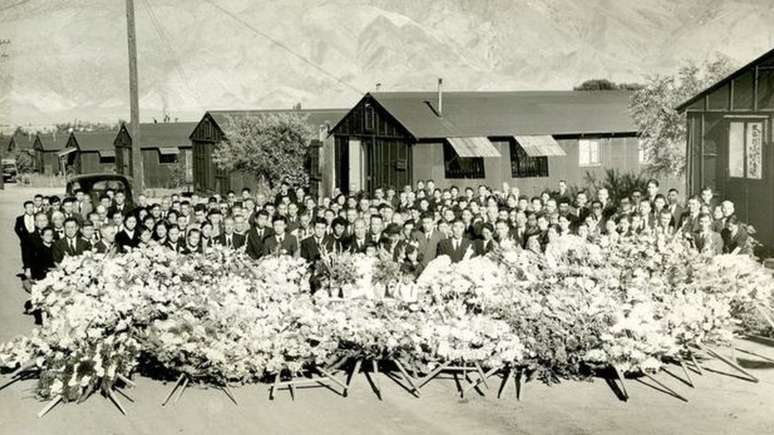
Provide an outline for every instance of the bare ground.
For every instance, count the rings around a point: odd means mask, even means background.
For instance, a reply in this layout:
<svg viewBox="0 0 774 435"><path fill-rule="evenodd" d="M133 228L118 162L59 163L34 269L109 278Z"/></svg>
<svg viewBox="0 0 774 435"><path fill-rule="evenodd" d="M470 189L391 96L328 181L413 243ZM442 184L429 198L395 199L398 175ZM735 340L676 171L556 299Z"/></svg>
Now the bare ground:
<svg viewBox="0 0 774 435"><path fill-rule="evenodd" d="M421 434L464 433L550 434L623 433L651 434L774 433L774 364L737 352L737 361L761 380L758 384L736 378L732 369L715 360L704 364L714 371L692 376L697 388L691 388L663 372L655 378L687 397L687 404L655 389L650 381L627 380L626 387L631 397L628 402L619 401L603 380L591 383L569 382L550 387L535 383L527 383L520 401L516 400L513 384L509 384L501 401L490 391L485 397L472 393L466 400L458 400L452 379L432 381L424 388L420 399L414 398L383 374L379 378L385 400L377 400L364 376L355 377L349 397L344 398L324 388L298 390L294 402L286 391L279 393L274 401L268 401L268 385L254 385L233 389L238 405L234 405L221 391L196 387L188 389L177 403L162 408L161 404L172 384L139 377L136 388L128 391L134 402L121 398L129 416L122 416L109 400L94 396L82 405L60 405L40 420L35 415L45 405L33 396L34 380L18 382L0 390L0 434L230 434L234 433L301 434ZM3 342L15 335L27 333L33 327L31 318L22 314L22 304L27 297L14 277L20 267L18 243L12 230L13 218L20 213L22 201L39 190L7 185L5 191L0 191L0 220L6 227L0 234L0 338ZM738 347L774 357L774 348L741 340ZM61 193L60 189L41 189L46 193ZM679 368L673 367L672 373L681 374Z"/></svg>

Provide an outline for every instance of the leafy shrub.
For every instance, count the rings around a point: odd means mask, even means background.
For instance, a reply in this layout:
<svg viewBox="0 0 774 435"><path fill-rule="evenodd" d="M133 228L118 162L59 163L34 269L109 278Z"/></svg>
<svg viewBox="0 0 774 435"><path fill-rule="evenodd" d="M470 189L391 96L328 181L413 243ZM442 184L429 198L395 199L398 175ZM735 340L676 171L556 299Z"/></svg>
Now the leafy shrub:
<svg viewBox="0 0 774 435"><path fill-rule="evenodd" d="M596 193L599 189L604 188L608 190L611 199L617 202L622 198L630 196L635 189L645 194L649 178L643 173L623 172L613 168L607 168L605 172L603 179L598 179L596 175L590 172L586 172L585 179L590 191Z"/></svg>

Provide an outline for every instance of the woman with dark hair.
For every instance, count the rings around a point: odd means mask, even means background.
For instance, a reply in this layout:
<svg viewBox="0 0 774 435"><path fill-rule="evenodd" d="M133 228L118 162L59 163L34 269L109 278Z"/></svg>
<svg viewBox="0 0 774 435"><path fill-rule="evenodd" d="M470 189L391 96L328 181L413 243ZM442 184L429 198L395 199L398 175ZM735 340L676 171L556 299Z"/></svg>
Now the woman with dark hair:
<svg viewBox="0 0 774 435"><path fill-rule="evenodd" d="M412 276L415 281L421 274L424 268L422 264L422 255L414 244L406 244L404 251L404 257L400 267L401 273Z"/></svg>
<svg viewBox="0 0 774 435"><path fill-rule="evenodd" d="M632 233L631 228L631 223L632 217L628 214L621 214L616 220L617 228L616 226L617 231L621 238L626 238L631 237Z"/></svg>
<svg viewBox="0 0 774 435"><path fill-rule="evenodd" d="M125 253L138 246L139 242L139 232L137 226L138 220L136 216L130 214L125 218L123 227L117 234L115 240L119 250L119 252Z"/></svg>
<svg viewBox="0 0 774 435"><path fill-rule="evenodd" d="M723 241L723 253L736 253L744 255L753 255L752 248L749 238L749 235L746 229L738 220L737 215L732 215L726 219L726 227L722 230L721 234Z"/></svg>
<svg viewBox="0 0 774 435"><path fill-rule="evenodd" d="M180 239L181 232L180 228L176 225L169 225L167 232L167 236L165 241L164 246L173 251L179 253L183 244L181 238Z"/></svg>
<svg viewBox="0 0 774 435"><path fill-rule="evenodd" d="M140 227L138 232L139 234L138 248L145 248L151 246L154 242L152 237L153 233L151 229L143 225Z"/></svg>
<svg viewBox="0 0 774 435"><path fill-rule="evenodd" d="M165 245L167 241L168 233L168 229L167 225L164 221L160 221L155 224L153 228L152 235L153 240L157 242L160 245Z"/></svg>
<svg viewBox="0 0 774 435"><path fill-rule="evenodd" d="M174 225L178 225L177 224L178 213L174 210L169 210L166 216L166 221L170 226Z"/></svg>
<svg viewBox="0 0 774 435"><path fill-rule="evenodd" d="M140 221L142 225L152 230L155 226L156 222L152 215L148 214Z"/></svg>
<svg viewBox="0 0 774 435"><path fill-rule="evenodd" d="M54 232L53 228L49 226L42 229L40 234L40 238L33 248L32 256L30 266L30 278L34 280L40 280L45 278L48 271L54 268L55 264L53 254Z"/></svg>

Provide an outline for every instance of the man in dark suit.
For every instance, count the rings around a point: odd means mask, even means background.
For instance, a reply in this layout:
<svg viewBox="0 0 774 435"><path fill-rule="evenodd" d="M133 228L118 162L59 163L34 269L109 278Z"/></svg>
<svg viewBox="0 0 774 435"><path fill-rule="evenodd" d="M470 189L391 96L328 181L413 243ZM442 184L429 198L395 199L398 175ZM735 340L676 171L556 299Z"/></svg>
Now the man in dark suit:
<svg viewBox="0 0 774 435"><path fill-rule="evenodd" d="M723 241L721 235L711 230L712 220L710 214L702 213L699 217L699 224L701 228L700 232L694 236L694 245L697 250L702 253L708 253L712 255L718 255L722 253L723 249Z"/></svg>
<svg viewBox="0 0 774 435"><path fill-rule="evenodd" d="M32 240L32 236L36 230L34 210L34 203L31 201L24 201L24 213L16 218L14 226L14 231L19 239L23 268L25 269L29 268L33 253Z"/></svg>
<svg viewBox="0 0 774 435"><path fill-rule="evenodd" d="M678 191L673 188L668 190L667 197L667 204L666 208L672 216L672 224L676 227L680 226L680 221L685 210L679 202Z"/></svg>
<svg viewBox="0 0 774 435"><path fill-rule="evenodd" d="M401 242L401 226L395 223L390 223L383 232L383 242L380 247L384 252L385 250L392 260L397 262L401 260L404 255Z"/></svg>
<svg viewBox="0 0 774 435"><path fill-rule="evenodd" d="M349 249L351 253L365 253L369 241L367 235L367 226L365 220L359 218L354 221L352 225L353 229L353 234L349 243Z"/></svg>
<svg viewBox="0 0 774 435"><path fill-rule="evenodd" d="M102 254L106 254L116 252L118 248L115 242L115 237L117 232L117 228L112 222L101 226L99 231L101 236L99 241L94 244L94 252ZM174 230L178 231L177 226Z"/></svg>
<svg viewBox="0 0 774 435"><path fill-rule="evenodd" d="M429 262L436 258L438 246L441 240L445 239L445 235L436 229L433 214L430 212L424 212L421 216L421 231L415 231L412 236L417 248L423 267L426 267Z"/></svg>
<svg viewBox="0 0 774 435"><path fill-rule="evenodd" d="M300 256L310 263L314 263L321 258L323 251L327 250L325 243L327 225L324 219L319 217L314 219L313 223L314 227L314 234L302 240L300 246Z"/></svg>
<svg viewBox="0 0 774 435"><path fill-rule="evenodd" d="M292 235L286 233L287 222L284 216L279 215L274 217L272 222L274 231L274 235L265 239L264 242L264 250L263 255L281 255L298 256L298 243L296 238Z"/></svg>
<svg viewBox="0 0 774 435"><path fill-rule="evenodd" d="M61 263L66 256L78 256L91 249L91 244L79 236L79 226L77 220L72 217L66 219L64 224L65 236L53 243L53 256L54 262L58 264Z"/></svg>
<svg viewBox="0 0 774 435"><path fill-rule="evenodd" d="M442 240L438 245L437 254L439 256L446 255L450 257L452 263L457 263L465 259L470 257L474 254L473 249L473 245L470 240L463 237L465 226L461 219L455 219L452 224L452 238Z"/></svg>
<svg viewBox="0 0 774 435"><path fill-rule="evenodd" d="M126 203L126 199L124 191L117 191L114 196L113 201L113 205L109 208L108 213L109 216L113 216L117 212L121 212L125 216L131 213L131 206Z"/></svg>
<svg viewBox="0 0 774 435"><path fill-rule="evenodd" d="M242 248L245 244L245 236L234 232L235 228L234 218L230 217L226 217L223 221L223 231L216 239L216 243L227 248L238 250Z"/></svg>
<svg viewBox="0 0 774 435"><path fill-rule="evenodd" d="M273 235L273 230L268 226L269 220L269 213L264 210L259 210L256 214L255 223L248 232L246 236L245 247L246 252L252 259L258 259L263 255L264 249L264 239Z"/></svg>
<svg viewBox="0 0 774 435"><path fill-rule="evenodd" d="M83 224L83 217L78 212L74 210L75 208L75 199L70 197L66 197L62 202L62 206L61 210L64 215L65 219L73 218L78 222L79 226Z"/></svg>

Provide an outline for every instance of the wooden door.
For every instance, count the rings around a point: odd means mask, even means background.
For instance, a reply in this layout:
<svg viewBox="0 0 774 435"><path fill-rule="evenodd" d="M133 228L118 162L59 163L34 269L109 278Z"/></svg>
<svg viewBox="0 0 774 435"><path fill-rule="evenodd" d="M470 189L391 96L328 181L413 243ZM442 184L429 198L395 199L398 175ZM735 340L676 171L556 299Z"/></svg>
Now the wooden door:
<svg viewBox="0 0 774 435"><path fill-rule="evenodd" d="M367 147L369 151L369 171L368 175L369 185L369 191L372 193L377 187L385 188L392 187L400 191L404 185L411 185L411 153L410 147L405 141L398 139L378 139Z"/></svg>
<svg viewBox="0 0 774 435"><path fill-rule="evenodd" d="M756 238L763 242L770 243L774 240L774 229L770 225L774 199L774 186L772 174L772 158L769 120L765 118L733 118L728 120L727 129L727 146L724 154L725 190L725 198L734 202L736 213L741 221L753 225L757 230Z"/></svg>

